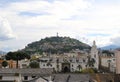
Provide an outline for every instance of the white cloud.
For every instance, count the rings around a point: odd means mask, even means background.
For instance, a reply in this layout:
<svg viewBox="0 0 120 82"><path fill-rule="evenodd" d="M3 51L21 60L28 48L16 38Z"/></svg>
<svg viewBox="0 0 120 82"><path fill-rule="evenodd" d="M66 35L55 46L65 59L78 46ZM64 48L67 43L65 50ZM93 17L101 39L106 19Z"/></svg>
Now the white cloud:
<svg viewBox="0 0 120 82"><path fill-rule="evenodd" d="M15 38L15 36L12 31L11 27L9 23L6 19L2 19L1 17L0 22L0 40L6 40L10 39Z"/></svg>
<svg viewBox="0 0 120 82"><path fill-rule="evenodd" d="M9 20L12 26L13 33L9 28L8 32L9 31L7 36L11 36L12 37L14 36L13 32L15 31L18 36L18 40L14 40L10 42L8 42L12 44L16 42L21 42L21 45L17 46L19 48L24 47L26 43L30 41L34 41L38 40L47 36L51 36L56 35L56 32L58 32L63 36L69 36L73 38L76 38L88 43L89 44L91 44L93 40L96 40L96 42L99 47L113 43L115 43L110 39L116 37L113 35L117 35L119 34L120 26L119 22L120 20L120 10L119 12L120 7L120 3L116 4L118 5L112 4L99 4L95 2L97 0L55 0L52 2L51 3L46 0L34 0L36 1L30 0L26 0L28 1L18 2L14 2L10 3L7 5L0 8L0 16L5 17ZM8 46L10 45L6 42L5 42L2 44L7 44ZM99 34L97 35L92 35L91 37L91 34ZM104 36L104 34L108 35L109 36ZM29 14L30 12L32 15L32 16ZM14 47L14 48L18 49L15 47ZM0 30L1 32L1 28Z"/></svg>
<svg viewBox="0 0 120 82"><path fill-rule="evenodd" d="M110 42L111 40L112 44L117 45L115 46L120 46L119 43L120 45L120 34L119 36L120 30L118 34L114 34L114 37L111 37Z"/></svg>
<svg viewBox="0 0 120 82"><path fill-rule="evenodd" d="M47 2L47 1L42 0L40 1L31 1L27 2L29 1L23 2L16 2L12 3L9 5L8 6L10 10L17 12L31 12L36 13L47 12L54 15L55 16L59 17L63 16L63 17L67 16L65 17L70 16L76 14L81 10L83 10L89 7L90 5L91 7L91 3L87 1L81 0L67 0L69 1L62 0L64 1L60 0L56 0L52 3Z"/></svg>

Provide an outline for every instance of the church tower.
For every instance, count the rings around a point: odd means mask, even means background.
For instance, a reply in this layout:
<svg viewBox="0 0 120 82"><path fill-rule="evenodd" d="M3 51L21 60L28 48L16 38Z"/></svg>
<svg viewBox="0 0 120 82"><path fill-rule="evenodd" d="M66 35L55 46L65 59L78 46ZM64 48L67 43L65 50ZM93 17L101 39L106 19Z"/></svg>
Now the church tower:
<svg viewBox="0 0 120 82"><path fill-rule="evenodd" d="M93 68L95 68L99 69L99 59L98 50L96 44L96 42L94 40L93 43L90 54L90 57L93 61L94 59L94 64Z"/></svg>

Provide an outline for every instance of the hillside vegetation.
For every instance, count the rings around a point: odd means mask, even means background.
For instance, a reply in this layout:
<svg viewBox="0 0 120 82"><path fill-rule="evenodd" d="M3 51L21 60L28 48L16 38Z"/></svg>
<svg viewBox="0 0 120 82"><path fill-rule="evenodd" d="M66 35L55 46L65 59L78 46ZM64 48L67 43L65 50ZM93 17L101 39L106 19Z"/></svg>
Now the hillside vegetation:
<svg viewBox="0 0 120 82"><path fill-rule="evenodd" d="M32 54L37 53L35 52L42 54L43 52L52 53L61 53L68 52L75 49L80 49L81 50L86 49L90 49L90 46L82 42L81 42L78 40L68 37L47 37L44 39L39 40L41 41L36 41L29 44L25 47L26 48L22 50L30 54Z"/></svg>

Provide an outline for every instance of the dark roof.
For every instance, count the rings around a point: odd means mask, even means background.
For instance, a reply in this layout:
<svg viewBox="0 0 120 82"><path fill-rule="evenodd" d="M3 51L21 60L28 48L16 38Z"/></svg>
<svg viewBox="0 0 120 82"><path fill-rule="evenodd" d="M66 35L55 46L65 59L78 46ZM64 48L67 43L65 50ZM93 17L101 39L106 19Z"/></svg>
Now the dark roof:
<svg viewBox="0 0 120 82"><path fill-rule="evenodd" d="M87 74L72 74L71 76L70 74L69 82L84 82L82 81L86 82L89 82L90 78L91 77Z"/></svg>
<svg viewBox="0 0 120 82"><path fill-rule="evenodd" d="M114 74L114 82L120 82L120 74Z"/></svg>
<svg viewBox="0 0 120 82"><path fill-rule="evenodd" d="M99 82L99 81L104 82L116 82L118 81L114 81L114 74L110 73L106 73L104 74L91 74L90 76L91 80L95 80Z"/></svg>
<svg viewBox="0 0 120 82"><path fill-rule="evenodd" d="M8 80L10 81L6 80L3 80L5 81L0 80L0 82L14 82L14 80Z"/></svg>
<svg viewBox="0 0 120 82"><path fill-rule="evenodd" d="M0 74L16 74L17 73L25 75L26 74L30 74L31 75L35 74L36 76L36 74L41 75L45 75L52 74L53 70L54 69L49 68L45 68L39 69L41 68L33 69L29 68L23 69L13 69L5 68L1 68L0 70Z"/></svg>
<svg viewBox="0 0 120 82"><path fill-rule="evenodd" d="M53 82L81 82L84 81L82 82L87 81L89 82L90 78L89 74L74 74L70 73L72 74L54 74L53 77Z"/></svg>

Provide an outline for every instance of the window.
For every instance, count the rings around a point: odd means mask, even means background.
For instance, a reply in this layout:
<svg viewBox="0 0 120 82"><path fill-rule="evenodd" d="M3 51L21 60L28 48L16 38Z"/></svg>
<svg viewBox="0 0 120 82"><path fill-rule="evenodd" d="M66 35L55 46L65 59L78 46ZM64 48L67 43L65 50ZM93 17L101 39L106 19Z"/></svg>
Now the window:
<svg viewBox="0 0 120 82"><path fill-rule="evenodd" d="M84 58L83 60L84 64L86 62Z"/></svg>
<svg viewBox="0 0 120 82"><path fill-rule="evenodd" d="M50 66L52 67L52 63Z"/></svg>
<svg viewBox="0 0 120 82"><path fill-rule="evenodd" d="M108 63L112 62L110 61L112 60L107 60Z"/></svg>
<svg viewBox="0 0 120 82"><path fill-rule="evenodd" d="M48 60L51 62L52 60L53 59Z"/></svg>
<svg viewBox="0 0 120 82"><path fill-rule="evenodd" d="M57 65L57 68L59 68L59 65Z"/></svg>
<svg viewBox="0 0 120 82"><path fill-rule="evenodd" d="M93 56L96 58L96 55Z"/></svg>
<svg viewBox="0 0 120 82"><path fill-rule="evenodd" d="M35 78L37 76L32 76L32 78Z"/></svg>
<svg viewBox="0 0 120 82"><path fill-rule="evenodd" d="M27 68L27 65L26 64L22 64L22 68Z"/></svg>
<svg viewBox="0 0 120 82"><path fill-rule="evenodd" d="M0 76L0 80L2 80L2 76Z"/></svg>
<svg viewBox="0 0 120 82"><path fill-rule="evenodd" d="M28 80L28 76L24 76L24 80Z"/></svg>
<svg viewBox="0 0 120 82"><path fill-rule="evenodd" d="M72 70L73 71L74 71L73 67Z"/></svg>
<svg viewBox="0 0 120 82"><path fill-rule="evenodd" d="M42 65L45 66L45 64Z"/></svg>
<svg viewBox="0 0 120 82"><path fill-rule="evenodd" d="M77 62L79 62L78 58L76 61Z"/></svg>
<svg viewBox="0 0 120 82"><path fill-rule="evenodd" d="M72 66L73 68L73 63Z"/></svg>
<svg viewBox="0 0 120 82"><path fill-rule="evenodd" d="M115 59L112 60L115 61Z"/></svg>
<svg viewBox="0 0 120 82"><path fill-rule="evenodd" d="M70 62L72 62L72 59L70 59Z"/></svg>

